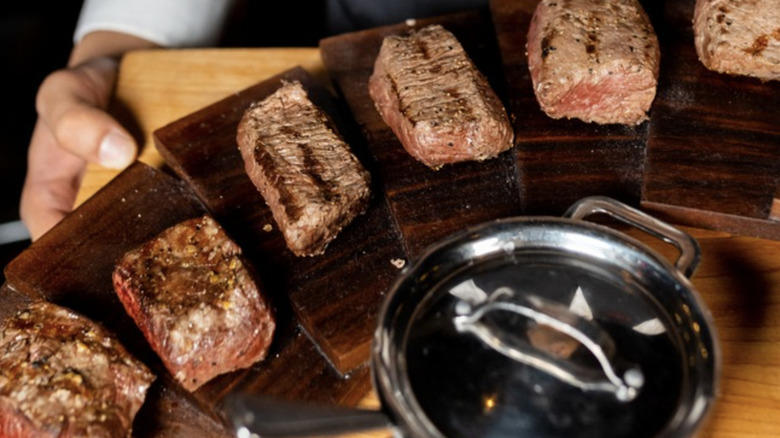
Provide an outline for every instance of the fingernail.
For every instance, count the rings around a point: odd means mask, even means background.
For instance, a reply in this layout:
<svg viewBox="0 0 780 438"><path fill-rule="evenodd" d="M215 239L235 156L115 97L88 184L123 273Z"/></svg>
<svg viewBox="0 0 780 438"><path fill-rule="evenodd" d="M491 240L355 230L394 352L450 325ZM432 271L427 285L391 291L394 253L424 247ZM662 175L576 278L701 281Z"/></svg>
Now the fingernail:
<svg viewBox="0 0 780 438"><path fill-rule="evenodd" d="M103 139L99 147L98 159L101 165L111 168L121 169L129 165L133 160L135 156L135 147L133 141L126 135L117 131L110 131Z"/></svg>

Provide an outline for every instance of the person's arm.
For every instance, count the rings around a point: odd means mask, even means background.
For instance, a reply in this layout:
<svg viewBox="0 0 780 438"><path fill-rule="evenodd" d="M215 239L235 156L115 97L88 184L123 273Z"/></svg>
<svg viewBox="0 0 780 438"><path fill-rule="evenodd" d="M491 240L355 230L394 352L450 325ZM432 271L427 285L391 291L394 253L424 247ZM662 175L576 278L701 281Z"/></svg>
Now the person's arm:
<svg viewBox="0 0 780 438"><path fill-rule="evenodd" d="M20 205L20 215L34 241L71 211L88 161L120 170L130 164L136 156L137 146L127 130L105 111L113 94L120 57L128 51L163 46L178 47L204 45L215 42L231 1L225 0L86 0L76 32L76 43L66 68L54 72L46 78L39 89L36 101L38 116L28 151L28 168ZM165 8L166 14L158 15Z"/></svg>

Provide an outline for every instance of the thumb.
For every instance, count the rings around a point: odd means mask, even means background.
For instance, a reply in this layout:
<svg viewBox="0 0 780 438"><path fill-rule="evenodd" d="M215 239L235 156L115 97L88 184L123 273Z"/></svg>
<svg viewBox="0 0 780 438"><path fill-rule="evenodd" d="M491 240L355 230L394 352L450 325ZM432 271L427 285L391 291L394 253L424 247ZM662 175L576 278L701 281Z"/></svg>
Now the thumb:
<svg viewBox="0 0 780 438"><path fill-rule="evenodd" d="M97 163L106 167L118 169L126 167L134 160L136 153L136 146L134 141L127 131L114 119L105 112L87 105L75 104L57 120L51 129L59 145L64 149L90 162Z"/></svg>
<svg viewBox="0 0 780 438"><path fill-rule="evenodd" d="M135 157L137 149L134 141L127 131L113 118L105 112L116 81L117 62L110 58L96 58L72 68L60 70L49 75L39 89L36 104L40 121L46 125L60 147L87 161L113 168L123 168L130 164Z"/></svg>

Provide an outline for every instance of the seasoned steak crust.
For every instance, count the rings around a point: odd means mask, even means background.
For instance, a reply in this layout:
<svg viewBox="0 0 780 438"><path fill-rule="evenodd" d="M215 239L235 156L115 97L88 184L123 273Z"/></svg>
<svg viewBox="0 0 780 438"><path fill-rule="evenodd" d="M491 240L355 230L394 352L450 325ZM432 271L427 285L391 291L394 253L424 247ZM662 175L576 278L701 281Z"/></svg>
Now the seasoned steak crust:
<svg viewBox="0 0 780 438"><path fill-rule="evenodd" d="M772 80L780 80L780 4L775 0L697 0L693 20L694 40L699 59L708 69L729 74L753 76L765 81Z"/></svg>
<svg viewBox="0 0 780 438"><path fill-rule="evenodd" d="M310 256L322 254L328 245L346 225L365 210L370 193L370 176L338 133L332 121L326 113L312 103L300 83L285 81L280 89L262 101L253 103L246 111L238 127L237 142L249 177L261 193L272 212L275 222L283 234L288 248L297 256Z"/></svg>
<svg viewBox="0 0 780 438"><path fill-rule="evenodd" d="M113 274L114 288L129 315L133 318L151 346L174 377L185 389L193 391L216 376L234 370L248 367L265 357L272 340L275 324L272 311L241 255L241 250L211 217L204 216L185 221L173 226L140 247L125 254L116 265Z"/></svg>
<svg viewBox="0 0 780 438"><path fill-rule="evenodd" d="M445 164L466 161L480 161L494 157L513 146L513 131L503 106L486 79L476 67L454 35L440 25L432 25L405 35L393 35L385 38L375 62L374 69L369 81L369 93L383 119L394 132L409 154L427 166L436 169Z"/></svg>
<svg viewBox="0 0 780 438"><path fill-rule="evenodd" d="M537 6L529 28L527 52L529 68L536 96L542 110L552 118L576 118L593 123L634 125L644 122L656 93L660 59L659 42L648 17L637 0L592 1L588 0L542 0Z"/></svg>
<svg viewBox="0 0 780 438"><path fill-rule="evenodd" d="M47 302L35 302L4 321L0 327L0 436L20 438L115 437L129 437L134 417L143 403L146 393L154 377L142 363L132 357L116 339L96 323L69 310Z"/></svg>

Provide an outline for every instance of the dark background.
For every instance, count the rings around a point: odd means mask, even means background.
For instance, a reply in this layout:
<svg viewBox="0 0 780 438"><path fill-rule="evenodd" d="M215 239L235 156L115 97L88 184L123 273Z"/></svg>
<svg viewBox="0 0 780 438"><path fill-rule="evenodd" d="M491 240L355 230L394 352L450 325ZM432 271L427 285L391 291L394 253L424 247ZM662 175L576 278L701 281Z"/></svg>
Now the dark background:
<svg viewBox="0 0 780 438"><path fill-rule="evenodd" d="M1 108L0 128L0 185L2 192L0 199L0 224L19 219L18 206L26 168L26 153L36 117L35 106L35 96L39 85L48 73L64 65L72 46L72 36L80 7L81 1L3 1L0 10L0 54L3 63L0 82L4 90ZM4 266L28 245L28 241L0 246L0 265Z"/></svg>

